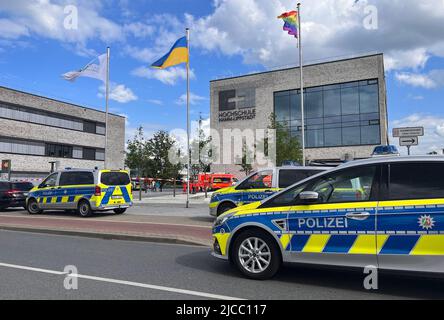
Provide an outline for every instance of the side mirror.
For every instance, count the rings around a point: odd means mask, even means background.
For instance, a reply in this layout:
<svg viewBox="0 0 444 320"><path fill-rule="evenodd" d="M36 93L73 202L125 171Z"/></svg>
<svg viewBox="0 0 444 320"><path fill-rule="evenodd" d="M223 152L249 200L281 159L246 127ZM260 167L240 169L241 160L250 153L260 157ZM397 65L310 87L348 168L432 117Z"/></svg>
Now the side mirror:
<svg viewBox="0 0 444 320"><path fill-rule="evenodd" d="M317 192L309 191L305 191L300 193L299 198L300 199L302 203L306 204L317 203L319 200L319 195Z"/></svg>
<svg viewBox="0 0 444 320"><path fill-rule="evenodd" d="M39 189L47 187L46 186L46 185L42 183L38 185L38 187Z"/></svg>

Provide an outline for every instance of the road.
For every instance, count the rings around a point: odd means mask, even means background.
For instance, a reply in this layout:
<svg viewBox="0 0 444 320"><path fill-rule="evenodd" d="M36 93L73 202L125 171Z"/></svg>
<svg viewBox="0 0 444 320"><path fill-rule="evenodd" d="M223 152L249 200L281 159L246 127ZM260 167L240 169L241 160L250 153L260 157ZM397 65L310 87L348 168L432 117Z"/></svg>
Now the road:
<svg viewBox="0 0 444 320"><path fill-rule="evenodd" d="M367 291L362 287L363 275L359 272L316 269L293 265L285 266L272 281L261 282L244 279L224 261L220 261L210 256L208 248L192 246L159 244L150 243L38 234L8 231L0 231L0 299L170 299L228 299L233 298L254 299L365 299L444 298L443 281L428 279L389 275L380 275L378 291ZM62 273L66 265L75 265L79 273L78 290L66 290L63 285L65 277Z"/></svg>

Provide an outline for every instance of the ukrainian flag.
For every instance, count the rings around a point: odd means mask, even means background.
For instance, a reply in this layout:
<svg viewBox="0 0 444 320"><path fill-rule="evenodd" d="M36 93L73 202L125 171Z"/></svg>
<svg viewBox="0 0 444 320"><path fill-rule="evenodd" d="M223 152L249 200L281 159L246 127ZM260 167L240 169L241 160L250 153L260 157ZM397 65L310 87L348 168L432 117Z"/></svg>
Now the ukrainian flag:
<svg viewBox="0 0 444 320"><path fill-rule="evenodd" d="M187 37L183 37L178 39L168 53L158 60L151 65L151 67L160 69L164 69L181 63L188 63L189 53L188 55Z"/></svg>

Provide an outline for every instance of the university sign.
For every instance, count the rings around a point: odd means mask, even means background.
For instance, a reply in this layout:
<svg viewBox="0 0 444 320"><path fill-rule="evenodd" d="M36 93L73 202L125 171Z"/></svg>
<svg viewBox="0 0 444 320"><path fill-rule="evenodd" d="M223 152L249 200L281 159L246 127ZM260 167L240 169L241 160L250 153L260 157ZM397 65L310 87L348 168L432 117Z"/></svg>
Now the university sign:
<svg viewBox="0 0 444 320"><path fill-rule="evenodd" d="M219 92L219 122L233 121L244 120L250 120L256 118L255 95L255 88L243 88L245 89L229 90L224 90Z"/></svg>

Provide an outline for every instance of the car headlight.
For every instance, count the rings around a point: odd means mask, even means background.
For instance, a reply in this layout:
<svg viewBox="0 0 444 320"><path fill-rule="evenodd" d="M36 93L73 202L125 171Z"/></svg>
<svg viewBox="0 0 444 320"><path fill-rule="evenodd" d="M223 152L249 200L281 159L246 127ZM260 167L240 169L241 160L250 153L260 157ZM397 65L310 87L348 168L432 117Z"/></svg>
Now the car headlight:
<svg viewBox="0 0 444 320"><path fill-rule="evenodd" d="M214 224L214 228L215 227L221 226L234 215L234 213L229 213L231 214L226 214L221 216L217 218Z"/></svg>

